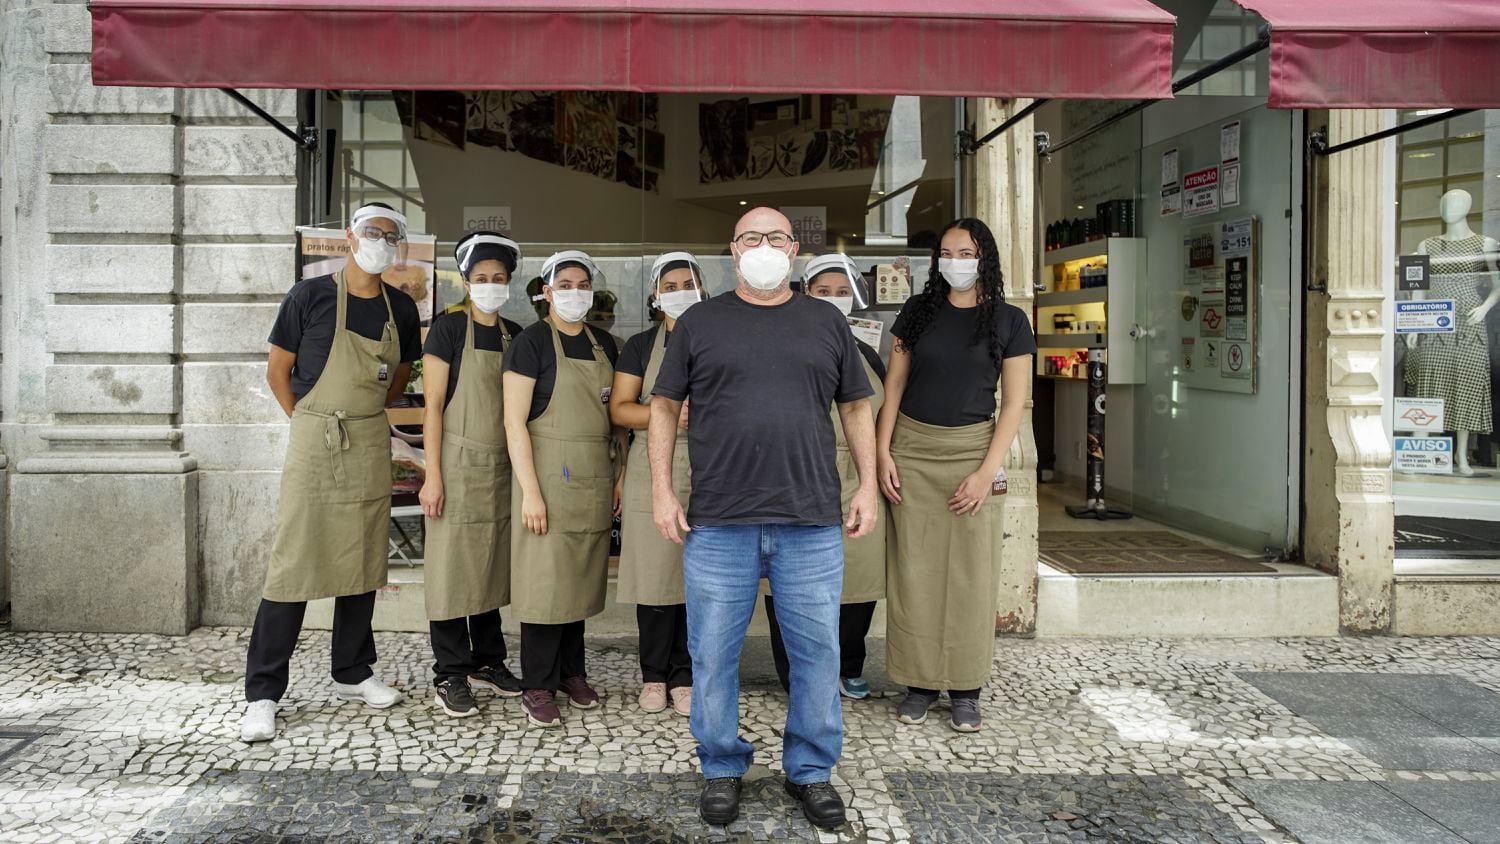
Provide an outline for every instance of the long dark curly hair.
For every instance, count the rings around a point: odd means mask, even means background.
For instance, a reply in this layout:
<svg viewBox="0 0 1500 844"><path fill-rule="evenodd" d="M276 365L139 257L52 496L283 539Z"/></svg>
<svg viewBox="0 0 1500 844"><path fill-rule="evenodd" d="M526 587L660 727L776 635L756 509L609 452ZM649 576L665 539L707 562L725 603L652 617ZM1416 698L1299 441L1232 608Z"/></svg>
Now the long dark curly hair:
<svg viewBox="0 0 1500 844"><path fill-rule="evenodd" d="M997 310L1004 306L1004 288L995 239L987 225L977 218L962 218L945 225L933 246L930 274L923 291L912 298L908 306L909 312L904 329L905 339L898 341L907 353L913 353L922 336L930 329L940 307L947 299L951 287L938 269L942 238L955 229L962 229L970 235L978 249L979 273L976 283L978 294L978 318L971 344L986 343L992 361L998 370L1004 357L1000 342Z"/></svg>

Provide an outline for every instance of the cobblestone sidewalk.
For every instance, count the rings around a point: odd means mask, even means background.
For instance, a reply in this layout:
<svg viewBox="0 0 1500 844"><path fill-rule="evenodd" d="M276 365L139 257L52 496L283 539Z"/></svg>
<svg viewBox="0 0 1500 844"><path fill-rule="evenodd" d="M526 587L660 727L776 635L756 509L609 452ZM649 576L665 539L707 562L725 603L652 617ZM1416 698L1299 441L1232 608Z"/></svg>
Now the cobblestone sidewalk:
<svg viewBox="0 0 1500 844"><path fill-rule="evenodd" d="M590 673L607 698L598 711L567 711L560 730L527 730L517 702L482 695L483 715L458 721L437 715L430 699L426 637L380 633L381 676L410 693L405 703L381 713L337 701L326 676L327 633L305 635L275 743L247 747L237 740L246 632L207 628L187 637L0 633L0 841L700 841L819 840L779 787L784 695L764 684L746 687L744 729L759 751L739 821L720 831L696 819L697 777L686 719L634 709L638 672L627 646L591 642ZM845 705L846 744L834 782L851 802L851 824L823 841L1500 841L1500 825L1487 819L1500 797L1500 639L1362 639L1215 641L1002 640L985 700L986 728L976 735L950 732L943 710L917 728L894 721L895 690Z"/></svg>

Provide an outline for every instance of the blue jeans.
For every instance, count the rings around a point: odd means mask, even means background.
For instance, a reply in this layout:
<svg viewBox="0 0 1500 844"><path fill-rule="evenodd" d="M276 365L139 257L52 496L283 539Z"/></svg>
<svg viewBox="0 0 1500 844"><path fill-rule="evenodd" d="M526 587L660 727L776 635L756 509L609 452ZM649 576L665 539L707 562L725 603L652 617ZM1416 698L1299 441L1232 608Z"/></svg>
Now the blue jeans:
<svg viewBox="0 0 1500 844"><path fill-rule="evenodd" d="M739 666L745 636L756 602L760 577L769 577L776 600L776 611L790 661L790 704L784 735L784 769L788 779L796 785L827 781L842 749L842 715L839 698L839 605L843 575L843 540L839 526L739 525L694 527L687 535L684 556L689 642L694 678L691 724L704 778L743 777L751 763L753 747L739 736Z"/></svg>

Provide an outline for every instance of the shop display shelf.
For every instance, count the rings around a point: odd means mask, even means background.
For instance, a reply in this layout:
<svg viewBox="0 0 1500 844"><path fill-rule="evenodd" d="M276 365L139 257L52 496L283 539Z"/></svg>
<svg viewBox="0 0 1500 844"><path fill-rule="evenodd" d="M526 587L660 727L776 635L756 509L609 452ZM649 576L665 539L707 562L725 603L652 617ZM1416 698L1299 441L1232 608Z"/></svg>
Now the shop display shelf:
<svg viewBox="0 0 1500 844"><path fill-rule="evenodd" d="M1103 348L1107 346L1106 333L1089 333L1079 332L1077 333L1062 334L1042 333L1035 336L1038 348L1047 348L1052 349L1061 348L1070 349Z"/></svg>
<svg viewBox="0 0 1500 844"><path fill-rule="evenodd" d="M1049 266L1079 260L1094 258L1105 258L1108 253L1108 246L1110 239L1100 239L1053 250L1044 253L1044 265Z"/></svg>
<svg viewBox="0 0 1500 844"><path fill-rule="evenodd" d="M1035 298L1035 307L1040 308L1063 307L1084 304L1104 303L1108 301L1109 289L1106 285L1092 288L1051 292L1038 294Z"/></svg>
<svg viewBox="0 0 1500 844"><path fill-rule="evenodd" d="M1077 376L1053 374L1039 374L1035 377L1040 380L1069 381L1088 381L1087 376Z"/></svg>

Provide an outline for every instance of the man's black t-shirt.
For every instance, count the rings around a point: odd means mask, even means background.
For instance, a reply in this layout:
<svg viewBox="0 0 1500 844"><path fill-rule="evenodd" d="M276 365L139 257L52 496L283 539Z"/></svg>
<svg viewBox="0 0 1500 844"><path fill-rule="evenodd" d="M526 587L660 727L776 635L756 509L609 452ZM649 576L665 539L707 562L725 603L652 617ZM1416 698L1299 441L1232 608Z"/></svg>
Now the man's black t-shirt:
<svg viewBox="0 0 1500 844"><path fill-rule="evenodd" d="M291 375L291 385L295 398L299 400L312 389L325 367L331 350L336 322L336 282L331 275L303 280L294 285L282 302L268 342L296 355ZM415 361L421 357L420 318L415 302L406 292L383 283L400 340L401 362ZM380 340L388 316L385 301L381 296L367 299L348 293L347 298L346 329L372 340Z"/></svg>
<svg viewBox="0 0 1500 844"><path fill-rule="evenodd" d="M625 344L616 365L616 371L644 379L650 361L650 357L658 332L667 330L662 322L629 338ZM669 331L663 345L669 346L671 341L671 332Z"/></svg>
<svg viewBox="0 0 1500 844"><path fill-rule="evenodd" d="M529 326L515 337L505 357L503 370L536 379L528 421L538 418L548 408L556 380L557 360L551 336L552 327L544 319ZM594 360L594 355L590 335L597 339L612 366L619 357L618 344L612 335L602 329L586 325L585 330L576 335L561 334L561 344L566 358L581 360Z"/></svg>
<svg viewBox="0 0 1500 844"><path fill-rule="evenodd" d="M777 524L830 526L841 523L840 481L835 462L835 437L830 412L834 403L849 403L873 394L848 324L834 305L799 294L774 307L750 304L731 291L694 306L678 320L653 392L673 400L690 400L692 411L688 433L693 489L687 517L694 525Z"/></svg>
<svg viewBox="0 0 1500 844"><path fill-rule="evenodd" d="M958 427L983 422L993 417L996 409L995 392L1000 376L984 340L973 342L980 308L957 308L944 300L928 328L919 339L912 357L911 370L901 402L900 412L919 422L944 427ZM1033 354L1038 350L1026 313L1013 305L1002 303L996 309L1002 359ZM907 322L913 309L914 296L903 306L892 329L893 336L902 340L910 339Z"/></svg>
<svg viewBox="0 0 1500 844"><path fill-rule="evenodd" d="M468 314L462 310L440 315L430 326L423 354L435 356L447 362L449 366L444 410L453 399L456 393L468 325ZM488 351L502 351L502 335L499 325L489 326L476 323L474 342L476 349ZM513 338L522 331L521 325L501 317L507 333Z"/></svg>

